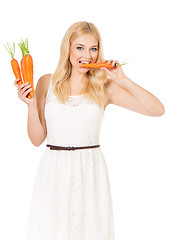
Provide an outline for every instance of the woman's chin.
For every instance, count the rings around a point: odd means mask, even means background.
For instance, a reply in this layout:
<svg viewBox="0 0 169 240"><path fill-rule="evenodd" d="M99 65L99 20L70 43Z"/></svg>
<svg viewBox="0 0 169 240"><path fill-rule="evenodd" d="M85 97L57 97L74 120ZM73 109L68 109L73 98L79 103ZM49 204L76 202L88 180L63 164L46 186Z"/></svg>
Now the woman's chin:
<svg viewBox="0 0 169 240"><path fill-rule="evenodd" d="M80 68L79 66L79 72L83 73L87 73L89 70L89 68Z"/></svg>

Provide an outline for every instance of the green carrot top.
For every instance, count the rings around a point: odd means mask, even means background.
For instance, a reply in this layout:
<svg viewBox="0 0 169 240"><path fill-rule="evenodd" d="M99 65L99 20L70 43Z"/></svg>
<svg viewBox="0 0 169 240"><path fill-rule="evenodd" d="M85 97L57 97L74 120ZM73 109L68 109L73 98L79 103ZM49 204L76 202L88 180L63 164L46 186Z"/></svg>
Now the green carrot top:
<svg viewBox="0 0 169 240"><path fill-rule="evenodd" d="M7 43L7 46L4 45L4 46L11 56L12 59L14 59L15 51L15 44L14 41L12 46L10 43Z"/></svg>
<svg viewBox="0 0 169 240"><path fill-rule="evenodd" d="M28 40L27 37L25 41L24 42L21 38L21 42L19 43L18 44L20 48L22 53L22 57L23 57L27 54L29 54L28 45Z"/></svg>

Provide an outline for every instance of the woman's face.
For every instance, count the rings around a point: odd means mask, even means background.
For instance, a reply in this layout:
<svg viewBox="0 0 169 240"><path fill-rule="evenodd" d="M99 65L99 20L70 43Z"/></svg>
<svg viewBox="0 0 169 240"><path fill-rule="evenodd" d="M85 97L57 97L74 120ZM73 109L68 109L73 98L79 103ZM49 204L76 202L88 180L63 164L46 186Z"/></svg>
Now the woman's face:
<svg viewBox="0 0 169 240"><path fill-rule="evenodd" d="M85 34L83 35L74 41L72 43L70 47L70 61L72 65L72 70L76 70L81 73L85 73L90 69L88 68L80 68L79 66L80 64L87 63L96 62L98 57L98 50L99 52L98 46L98 42L92 34Z"/></svg>

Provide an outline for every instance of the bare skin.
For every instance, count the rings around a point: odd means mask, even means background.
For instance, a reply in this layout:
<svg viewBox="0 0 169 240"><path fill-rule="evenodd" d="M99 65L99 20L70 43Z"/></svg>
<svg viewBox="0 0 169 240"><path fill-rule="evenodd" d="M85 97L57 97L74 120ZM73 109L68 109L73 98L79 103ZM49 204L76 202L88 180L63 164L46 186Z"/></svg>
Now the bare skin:
<svg viewBox="0 0 169 240"><path fill-rule="evenodd" d="M34 96L30 99L29 100L26 96L29 91L31 91L27 84L25 83L19 86L17 84L17 80L14 81L14 85L18 88L18 96L21 100L27 104L28 108L28 116L27 123L28 135L33 145L37 146L37 147L41 145L44 141L45 140L47 135L47 131L45 117L44 112L46 96L48 90L51 77L51 74L47 74L39 78L37 85L36 86L36 87Z"/></svg>
<svg viewBox="0 0 169 240"><path fill-rule="evenodd" d="M90 34L85 34L80 37L73 42L70 47L70 61L72 65L72 70L71 75L69 80L68 80L71 92L70 96L71 95L80 95L87 81L86 74L88 72L89 68L79 68L79 64L83 63L82 62L82 61L87 62L96 62L98 57L98 43L96 39Z"/></svg>
<svg viewBox="0 0 169 240"><path fill-rule="evenodd" d="M115 69L108 69L104 68L103 70L106 71L110 78L109 83L107 87L107 99L105 103L104 110L110 104L114 104L128 109L135 112L145 115L150 116L162 116L165 112L164 107L160 101L152 94L146 90L129 79L124 73L120 66ZM18 87L17 80L14 81L14 85L18 88L18 96L21 100L27 104L28 108L28 122L27 120L28 135L32 143L33 144L38 147L43 143L46 138L47 132L45 117L44 112L46 96L47 94L51 78L51 74L46 74L39 78L36 86L35 93L32 99L26 98L26 96L31 90L29 86L25 83L19 86ZM96 40L93 36L89 34L85 34L73 42L70 49L70 59L72 66L72 71L69 81L68 79L70 90L70 95L80 95L86 83L86 72L90 69L86 68L78 68L79 61L96 62L98 57L98 44ZM113 64L119 62L111 60L109 62Z"/></svg>

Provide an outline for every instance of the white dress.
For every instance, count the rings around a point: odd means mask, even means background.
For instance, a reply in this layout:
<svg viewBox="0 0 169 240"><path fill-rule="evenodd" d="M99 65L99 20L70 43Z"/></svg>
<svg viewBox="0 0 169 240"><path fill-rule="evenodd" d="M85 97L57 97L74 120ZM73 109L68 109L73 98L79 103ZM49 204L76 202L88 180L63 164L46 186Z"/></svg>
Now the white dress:
<svg viewBox="0 0 169 240"><path fill-rule="evenodd" d="M26 226L26 240L114 240L114 227L112 203L107 166L100 147L96 148L73 150L51 150L47 146L43 154L36 174L31 203ZM59 146L82 146L99 145L99 137L101 125L104 113L104 107L100 107L94 103L89 102L83 95L78 95L70 96L68 101L64 104L60 103L58 98L54 94L52 90L52 81L50 81L50 85L48 90L45 107L45 116L47 127L47 144Z"/></svg>

